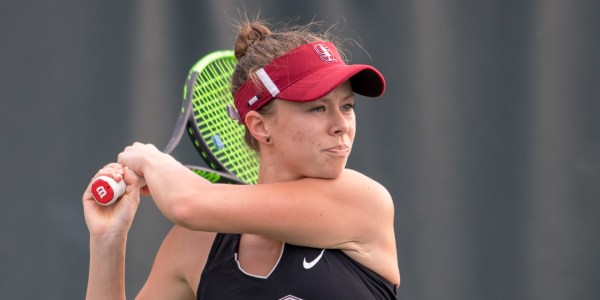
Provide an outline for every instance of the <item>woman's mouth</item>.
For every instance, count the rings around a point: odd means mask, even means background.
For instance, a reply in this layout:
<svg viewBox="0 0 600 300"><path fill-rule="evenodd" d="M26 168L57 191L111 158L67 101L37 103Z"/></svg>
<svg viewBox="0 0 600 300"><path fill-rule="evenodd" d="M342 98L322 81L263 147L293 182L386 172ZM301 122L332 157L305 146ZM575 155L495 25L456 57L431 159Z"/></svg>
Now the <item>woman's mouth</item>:
<svg viewBox="0 0 600 300"><path fill-rule="evenodd" d="M344 145L337 145L332 147L331 147L324 150L326 152L337 155L342 156L346 156L350 152L350 148L348 146Z"/></svg>

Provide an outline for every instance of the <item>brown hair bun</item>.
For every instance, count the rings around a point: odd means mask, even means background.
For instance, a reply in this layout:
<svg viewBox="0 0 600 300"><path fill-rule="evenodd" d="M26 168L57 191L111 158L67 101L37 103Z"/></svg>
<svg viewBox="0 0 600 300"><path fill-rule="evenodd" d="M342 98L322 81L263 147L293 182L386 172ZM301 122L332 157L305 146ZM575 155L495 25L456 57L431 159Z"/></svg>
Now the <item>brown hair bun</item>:
<svg viewBox="0 0 600 300"><path fill-rule="evenodd" d="M250 23L246 23L241 25L234 47L234 51L236 59L241 59L245 55L247 50L255 43L258 41L264 40L265 37L272 34L271 30L264 25L258 22L252 22Z"/></svg>

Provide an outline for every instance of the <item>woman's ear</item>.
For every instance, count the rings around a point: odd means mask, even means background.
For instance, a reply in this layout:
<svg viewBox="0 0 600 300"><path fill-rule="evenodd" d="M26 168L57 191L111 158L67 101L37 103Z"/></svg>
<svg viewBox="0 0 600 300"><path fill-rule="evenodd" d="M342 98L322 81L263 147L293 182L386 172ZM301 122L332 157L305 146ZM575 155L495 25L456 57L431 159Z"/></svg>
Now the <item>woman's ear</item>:
<svg viewBox="0 0 600 300"><path fill-rule="evenodd" d="M249 111L246 115L244 121L249 132L259 143L270 142L270 134L269 127L267 122L266 117L255 111Z"/></svg>

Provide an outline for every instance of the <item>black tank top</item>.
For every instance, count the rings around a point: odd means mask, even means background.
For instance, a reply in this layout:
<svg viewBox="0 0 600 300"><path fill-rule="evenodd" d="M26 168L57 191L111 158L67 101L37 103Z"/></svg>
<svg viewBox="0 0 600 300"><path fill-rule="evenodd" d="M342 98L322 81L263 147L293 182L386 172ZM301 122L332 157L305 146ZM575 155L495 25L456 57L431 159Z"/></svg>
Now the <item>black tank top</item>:
<svg viewBox="0 0 600 300"><path fill-rule="evenodd" d="M261 277L245 273L239 265L237 258L240 238L240 234L217 234L201 277L196 299L221 300L243 299L278 300L339 299L397 299L397 288L379 275L359 264L339 250L331 249L318 249L284 244L281 256L269 275Z"/></svg>

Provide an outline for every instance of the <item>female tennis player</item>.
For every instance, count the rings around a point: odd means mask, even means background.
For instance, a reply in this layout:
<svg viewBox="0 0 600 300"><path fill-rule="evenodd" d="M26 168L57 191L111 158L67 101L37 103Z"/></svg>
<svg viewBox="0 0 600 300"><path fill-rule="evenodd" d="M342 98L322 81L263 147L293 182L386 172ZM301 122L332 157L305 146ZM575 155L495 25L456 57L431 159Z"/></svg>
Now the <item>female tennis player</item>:
<svg viewBox="0 0 600 300"><path fill-rule="evenodd" d="M158 251L150 274L138 297L145 299L396 299L400 280L393 223L394 213L391 196L384 187L361 173L345 168L354 141L356 126L354 110L355 94L376 98L384 92L385 83L381 74L369 65L346 65L330 38L312 32L307 28L272 31L262 23L253 21L241 25L234 51L239 62L231 80L236 109L231 115L247 129L246 142L260 157L259 182L255 185L212 184L193 173L169 155L148 144L135 143L119 154L118 161L101 169L94 178L102 175L125 181L127 187L123 198L112 206L100 206L93 200L89 185L83 196L85 218L90 234L90 264L87 298L116 299L125 298L125 251L128 232L133 221L141 194L149 194L163 214L175 224Z"/></svg>

